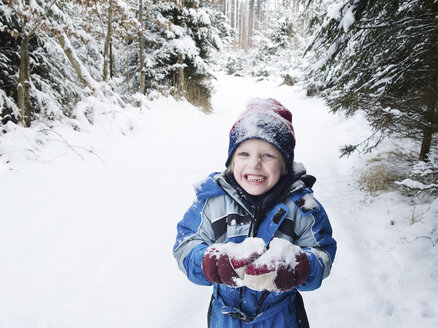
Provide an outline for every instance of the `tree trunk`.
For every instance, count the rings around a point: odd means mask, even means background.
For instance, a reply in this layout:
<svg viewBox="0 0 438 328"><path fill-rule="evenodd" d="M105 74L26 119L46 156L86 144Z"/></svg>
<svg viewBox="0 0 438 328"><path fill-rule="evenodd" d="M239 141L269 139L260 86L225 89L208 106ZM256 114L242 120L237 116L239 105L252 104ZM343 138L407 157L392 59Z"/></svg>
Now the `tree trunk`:
<svg viewBox="0 0 438 328"><path fill-rule="evenodd" d="M181 55L179 53L178 55L178 94L183 96L184 95L185 95L185 86L184 67L184 63Z"/></svg>
<svg viewBox="0 0 438 328"><path fill-rule="evenodd" d="M110 62L109 66L110 72L110 78L112 79L114 75L114 69L113 71L114 66L113 49L112 44L112 40L110 43Z"/></svg>
<svg viewBox="0 0 438 328"><path fill-rule="evenodd" d="M432 129L428 128L423 131L423 135L421 148L419 158L420 161L428 161L428 155L430 151L431 145L432 135L431 130Z"/></svg>
<svg viewBox="0 0 438 328"><path fill-rule="evenodd" d="M228 12L228 16L230 23L231 27L234 28L235 28L235 0L227 0L228 4L229 2L228 8L229 6Z"/></svg>
<svg viewBox="0 0 438 328"><path fill-rule="evenodd" d="M246 9L245 2L241 2L239 6L240 7L238 12L239 16L238 18L239 24L239 42L240 48L246 50L247 48L247 33L246 29L247 27L246 20L246 16L247 14Z"/></svg>
<svg viewBox="0 0 438 328"><path fill-rule="evenodd" d="M261 20L261 8L262 2L261 0L257 0L255 5L255 9L254 13L255 17L254 26L254 30L259 31L262 29Z"/></svg>
<svg viewBox="0 0 438 328"><path fill-rule="evenodd" d="M140 54L139 53L140 67L140 88L139 92L142 94L145 93L145 87L146 73L144 67L144 46L143 25L143 5L142 1L144 0L139 0L139 20L140 24L139 37L139 44L140 50L139 48Z"/></svg>
<svg viewBox="0 0 438 328"><path fill-rule="evenodd" d="M426 102L427 110L424 116L425 125L423 129L423 133L422 142L421 148L419 156L419 160L423 161L427 161L429 160L428 156L431 149L433 134L438 132L438 71L434 65L435 70L430 79L427 89L427 95ZM432 41L432 47L433 61L437 64L438 56L436 41L438 36L436 34Z"/></svg>
<svg viewBox="0 0 438 328"><path fill-rule="evenodd" d="M23 32L21 46L20 63L18 83L17 94L17 105L20 110L20 120L25 127L30 127L32 118L32 110L30 100L30 69L29 46L30 36Z"/></svg>
<svg viewBox="0 0 438 328"><path fill-rule="evenodd" d="M73 51L70 47L66 47L65 44L65 40L63 35L59 35L57 39L64 51L66 55L73 67L79 78L81 82L85 87L90 87L92 90L93 88L87 80L82 71L82 66L73 52Z"/></svg>
<svg viewBox="0 0 438 328"><path fill-rule="evenodd" d="M126 36L126 77L128 93L130 93L130 77L129 68L130 70L129 63L129 47L128 36Z"/></svg>
<svg viewBox="0 0 438 328"><path fill-rule="evenodd" d="M229 9L230 11L229 3L230 5L230 0L225 0L224 3L223 10L224 8L223 14L227 17L228 17L230 24L231 26L230 14Z"/></svg>
<svg viewBox="0 0 438 328"><path fill-rule="evenodd" d="M113 4L113 0L109 0L108 14L107 33L104 46L104 61L103 76L103 80L106 81L108 80L109 67L110 59L109 50L112 37L112 22Z"/></svg>
<svg viewBox="0 0 438 328"><path fill-rule="evenodd" d="M249 0L249 5L248 12L249 10L248 17L248 32L247 30L248 35L247 39L248 47L251 48L253 44L252 39L253 35L254 23L254 0Z"/></svg>
<svg viewBox="0 0 438 328"><path fill-rule="evenodd" d="M238 27L238 23L237 19L238 15L238 0L232 0L233 4L232 3L233 8L232 15L232 27L237 29Z"/></svg>
<svg viewBox="0 0 438 328"><path fill-rule="evenodd" d="M419 158L420 161L427 161L429 160L428 156L431 148L432 138L435 131L436 133L436 125L438 124L437 120L437 116L436 103L428 106L426 115L427 125L423 128L423 132L422 143Z"/></svg>

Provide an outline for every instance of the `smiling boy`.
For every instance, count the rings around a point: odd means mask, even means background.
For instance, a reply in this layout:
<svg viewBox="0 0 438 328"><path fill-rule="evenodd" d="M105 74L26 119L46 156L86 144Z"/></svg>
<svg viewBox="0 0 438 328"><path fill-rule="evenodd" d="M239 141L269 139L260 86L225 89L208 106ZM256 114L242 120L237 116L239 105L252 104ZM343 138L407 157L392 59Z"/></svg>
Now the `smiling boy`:
<svg viewBox="0 0 438 328"><path fill-rule="evenodd" d="M226 170L221 173L213 173L202 183L196 187L197 201L192 205L178 224L177 239L173 250L181 271L185 273L190 281L202 285L213 285L213 293L208 314L208 324L209 328L240 327L266 328L309 327L299 291L307 291L319 288L323 279L329 275L336 251L336 242L332 237L332 231L326 212L313 196L311 188L315 181L314 177L307 175L303 166L294 162L295 135L292 125L292 114L275 99L256 99L249 100L246 110L231 129Z"/></svg>
<svg viewBox="0 0 438 328"><path fill-rule="evenodd" d="M281 175L286 174L285 164L282 156L276 148L267 142L257 139L251 139L244 142L237 148L233 157L230 169L233 174L236 181L248 194L258 196L264 194L277 184L280 179Z"/></svg>

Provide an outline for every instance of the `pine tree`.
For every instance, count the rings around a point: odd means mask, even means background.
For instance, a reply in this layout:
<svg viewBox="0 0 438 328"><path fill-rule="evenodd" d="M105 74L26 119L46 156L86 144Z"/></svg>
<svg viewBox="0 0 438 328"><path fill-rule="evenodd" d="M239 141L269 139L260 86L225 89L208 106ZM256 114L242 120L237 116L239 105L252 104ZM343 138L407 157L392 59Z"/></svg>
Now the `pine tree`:
<svg viewBox="0 0 438 328"><path fill-rule="evenodd" d="M420 141L419 160L426 160L432 145L436 142L434 138L438 130L438 26L437 22L438 0L349 0L338 1L329 9L324 22L310 47L319 55L319 62L312 74L320 74L329 104L334 111L341 110L351 113L363 109L377 136L373 143L366 142L365 149L369 150L390 134ZM343 149L346 154L354 150L360 145L350 145Z"/></svg>
<svg viewBox="0 0 438 328"><path fill-rule="evenodd" d="M4 68L1 74L5 76L7 83L0 85L0 118L3 124L9 121L17 122L21 121L23 125L28 127L34 119L42 117L52 120L70 114L75 103L84 93L84 86L90 86L95 83L89 71L101 73L102 62L98 56L100 45L96 46L89 34L90 26L84 26L87 0L34 1L15 0L7 2L0 2L0 20L1 36L9 47L0 47L0 66Z"/></svg>
<svg viewBox="0 0 438 328"><path fill-rule="evenodd" d="M146 92L157 90L184 97L194 104L208 110L210 106L211 87L210 82L213 76L210 62L212 53L221 48L221 39L228 38L231 32L224 15L209 8L207 3L195 1L185 1L181 4L170 1L151 1L144 4L148 9L144 14L144 22L148 29L144 31L143 37L147 46L144 52ZM141 83L140 75L138 71L140 56L139 45L131 43L128 57L129 75L129 89L138 90Z"/></svg>
<svg viewBox="0 0 438 328"><path fill-rule="evenodd" d="M19 24L15 16L7 15L6 11L0 7L0 42L1 46L0 55L0 116L1 124L6 124L9 120L17 123L17 119L19 115L19 110L14 99L17 97L17 90L16 73L19 69L20 55L20 43L18 39L19 33L18 34Z"/></svg>

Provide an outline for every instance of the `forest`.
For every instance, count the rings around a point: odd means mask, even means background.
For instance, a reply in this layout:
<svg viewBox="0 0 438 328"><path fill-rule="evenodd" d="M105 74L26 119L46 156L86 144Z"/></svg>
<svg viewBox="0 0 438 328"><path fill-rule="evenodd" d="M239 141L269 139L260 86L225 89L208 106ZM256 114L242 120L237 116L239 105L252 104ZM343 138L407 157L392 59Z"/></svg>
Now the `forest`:
<svg viewBox="0 0 438 328"><path fill-rule="evenodd" d="M438 123L438 0L377 1L347 0L135 0L2 0L0 7L0 123L5 134L9 123L29 127L35 122L52 122L74 117L74 106L84 97L98 95L112 99L114 104L136 104L136 95L142 94L152 98L161 95L183 98L206 112L211 111L212 82L215 70L224 69L230 74L251 75L262 79L280 75L285 84L304 83L309 96L317 95L324 98L333 112L342 112L349 116L358 111L365 113L373 133L361 142L352 144L347 141L341 151L341 156L356 151L369 152L389 137L416 143L417 153L408 158L414 180L420 183L420 191L435 192L437 187L436 155ZM87 114L91 120L93 108ZM401 187L408 189L411 182Z"/></svg>
<svg viewBox="0 0 438 328"><path fill-rule="evenodd" d="M291 112L294 141L292 173L302 173L312 197L296 200L304 218L312 218L314 206L323 207L331 223L323 227L337 242L337 252L329 275L316 290L300 290L312 328L391 328L438 328L438 0L0 0L0 327L27 328L146 328L205 328L212 288L191 283L172 254L179 232L186 230L177 222L198 209L192 202L205 191L199 186L226 169L231 128L249 103L273 97ZM306 220L306 231L314 230L317 220ZM241 232L241 225L233 217L229 227ZM263 292L260 305L272 295ZM269 315L259 326L269 327ZM295 233L296 220L287 220ZM322 253L321 248L312 246L312 252ZM300 179L287 189L301 186Z"/></svg>

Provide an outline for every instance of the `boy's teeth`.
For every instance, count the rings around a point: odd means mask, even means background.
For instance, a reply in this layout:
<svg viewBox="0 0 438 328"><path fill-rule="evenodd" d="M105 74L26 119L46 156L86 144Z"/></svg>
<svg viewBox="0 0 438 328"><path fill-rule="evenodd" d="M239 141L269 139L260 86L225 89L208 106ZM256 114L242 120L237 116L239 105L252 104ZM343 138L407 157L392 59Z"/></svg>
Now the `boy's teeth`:
<svg viewBox="0 0 438 328"><path fill-rule="evenodd" d="M250 176L248 174L247 178L249 181L254 182L259 181L263 181L265 178L264 177Z"/></svg>

